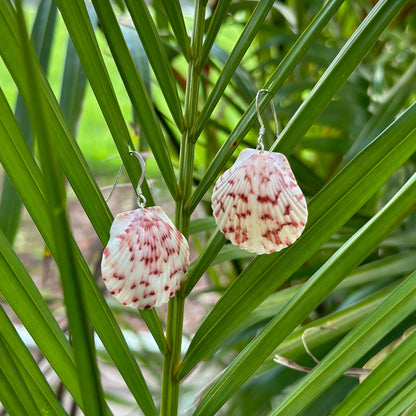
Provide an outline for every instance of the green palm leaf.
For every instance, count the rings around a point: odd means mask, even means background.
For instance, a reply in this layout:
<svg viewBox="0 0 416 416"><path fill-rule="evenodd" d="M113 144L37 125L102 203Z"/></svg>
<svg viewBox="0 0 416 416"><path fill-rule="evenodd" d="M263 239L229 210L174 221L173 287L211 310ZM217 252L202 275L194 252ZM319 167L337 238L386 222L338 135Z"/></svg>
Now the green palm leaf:
<svg viewBox="0 0 416 416"><path fill-rule="evenodd" d="M40 5L33 25L31 39L40 63L45 72L48 66L55 24L57 7L54 2L50 0L43 0ZM9 240L13 243L17 230L21 214L21 201L14 189L8 177L6 175L3 180L2 193L0 205L0 228ZM16 104L15 115L17 120L25 138L31 149L33 149L33 133L27 108L21 95L19 93Z"/></svg>
<svg viewBox="0 0 416 416"><path fill-rule="evenodd" d="M0 292L7 314L10 307L73 400L85 414L110 414L107 403L149 416L174 416L178 414L255 416L336 414L391 415L416 414L414 334L388 351L382 348L396 339L410 325L414 313L415 225L416 178L414 171L416 106L413 102L416 70L413 47L415 10L404 0L348 2L337 0L307 2L239 1L165 1L56 1L60 13L55 21L56 3L45 0L39 5L25 5L25 19L34 21L31 46L26 32L21 2L0 1L0 135L1 141L0 162L9 180L2 189L0 208L0 247ZM141 187L149 205L161 204L190 243L192 263L183 285L165 308L131 312L107 299L98 271L102 244L106 246L113 217L97 183L101 183L103 171L93 147L102 140L100 155L115 143L133 192L142 171L129 152L135 146L146 155L146 179ZM303 234L293 245L278 253L256 257L229 243L216 226L210 206L210 190L218 175L235 160L236 147L255 147L256 131L251 129L261 113L266 125L265 141L267 148L285 153L308 201L309 219ZM0 307L0 399L3 410L16 415L48 414L65 415L66 405L41 370L8 317ZM61 279L64 305L60 296L51 299L35 285L37 271L25 267L26 229L28 222L36 227L55 260ZM66 210L66 178L73 191L68 196L87 213L81 223L75 216L76 235L70 231ZM359 367L372 357L381 363L360 383L342 375L347 367ZM98 244L86 259L77 230L89 221L96 232L87 239ZM104 398L100 384L108 367L120 373L120 394L111 384ZM275 363L274 353L314 368L306 375ZM269 103L275 104L282 131L275 143L269 120ZM302 340L306 329L334 325L334 331L307 331L308 347L323 360L313 365ZM18 222L21 199L32 221ZM90 128L90 102L99 113L94 128ZM36 146L31 148L32 134L29 117L37 128ZM57 314L69 322L69 331L59 328ZM261 87L270 90L255 103L256 89ZM100 339L96 351L91 331ZM10 110L18 93L15 115ZM51 72L45 75L49 54ZM66 55L61 46L68 41Z"/></svg>
<svg viewBox="0 0 416 416"><path fill-rule="evenodd" d="M57 145L57 153L65 174L87 213L98 235L104 241L107 237L112 218L111 214L101 194L90 170L66 122L57 102L47 81L43 78L41 89L41 98L45 103L49 123L55 134ZM9 2L1 2L0 7L0 23L1 36L4 42L0 42L0 54L13 77L22 95L26 100L30 92L30 88L23 76L21 69L24 65L19 52L21 46L18 41L16 19L15 13ZM132 165L137 171L137 164Z"/></svg>
<svg viewBox="0 0 416 416"><path fill-rule="evenodd" d="M3 403L6 410L11 414L18 414L24 416L33 414L37 414L39 410L33 400L23 380L21 375L8 351L0 340L0 354L1 358L0 381L1 390L0 397L1 403Z"/></svg>
<svg viewBox="0 0 416 416"><path fill-rule="evenodd" d="M363 383L354 390L332 413L332 415L343 415L354 414L371 415L381 405L389 401L390 397L409 381L414 378L415 368L415 359L414 342L416 338L415 332L401 342L399 346L384 359L373 371L369 376L364 379Z"/></svg>
<svg viewBox="0 0 416 416"><path fill-rule="evenodd" d="M311 46L330 19L341 5L344 0L332 0L324 6L287 54L273 73L265 86L271 93L265 94L259 101L259 111L263 110L277 91L299 62L304 55L307 49ZM247 134L257 118L254 99L243 116L210 164L202 179L193 193L190 200L187 208L192 212L200 201L233 153L239 144Z"/></svg>
<svg viewBox="0 0 416 416"><path fill-rule="evenodd" d="M140 37L148 58L152 66L172 115L179 130L183 131L184 120L177 90L172 71L171 69L160 38L157 32L157 30L145 3L143 0L134 1L126 0L126 4L128 8L137 31ZM177 2L173 1L173 9L176 15L177 31L182 25L183 18L179 12ZM188 42L182 44L185 49ZM183 28L179 31L183 35Z"/></svg>
<svg viewBox="0 0 416 416"><path fill-rule="evenodd" d="M226 400L248 377L301 320L306 311L313 310L347 274L352 269L361 261L370 254L385 237L389 233L408 215L416 208L414 204L416 193L416 175L414 175L396 196L337 252L315 274L283 309L241 353L210 388L203 398L195 413L196 414L214 414Z"/></svg>
<svg viewBox="0 0 416 416"><path fill-rule="evenodd" d="M3 130L1 132L3 143L3 150L0 154L0 160L20 196L46 242L53 255L56 253L44 195L44 187L39 170L19 130L4 96L0 93L0 107L2 111ZM83 275L82 281L85 292L89 297L88 307L91 321L95 329L126 380L134 396L145 412L150 415L156 412L147 387L140 370L121 333L120 329L115 320L93 278L90 271L77 247L75 247L79 272ZM28 326L36 323L29 319Z"/></svg>
<svg viewBox="0 0 416 416"><path fill-rule="evenodd" d="M75 2L57 2L59 8L65 21L72 40L85 70L90 84L94 91L102 111L119 151L125 167L133 183L137 183L139 177L137 164L129 156L128 149L132 147L131 137L123 117L100 52L89 19L85 4L79 0ZM151 141L153 145L152 149L155 154L157 162L171 193L175 198L177 191L176 182L166 145L157 124L151 123L142 123L146 136L155 138ZM137 73L133 62L129 54L118 25L113 24L114 38L120 48L120 53L127 53L129 58L119 57L118 62L124 62L123 59L128 59L132 76ZM141 102L140 112L144 118L153 113L148 104L148 99ZM142 82L134 84L138 87L138 91L146 96ZM109 19L114 18L111 13L107 15ZM145 129L149 126L149 131Z"/></svg>
<svg viewBox="0 0 416 416"><path fill-rule="evenodd" d="M0 307L0 323L1 330L0 335L3 351L13 356L12 360L18 369L17 372L22 374L23 382L21 382L22 386L27 385L31 396L36 403L40 413L44 412L53 415L67 415L63 409L61 404L55 395L47 381L27 348L19 336L4 310ZM18 388L14 389L17 393ZM8 359L5 355L4 359Z"/></svg>
<svg viewBox="0 0 416 416"><path fill-rule="evenodd" d="M269 414L275 416L285 414L298 414L304 408L334 380L357 361L367 351L379 341L385 333L392 329L407 316L414 311L414 283L416 276L414 272L410 277L398 287L382 304L363 319L331 352L315 369L312 373L305 377L299 385Z"/></svg>
<svg viewBox="0 0 416 416"><path fill-rule="evenodd" d="M254 11L234 47L216 83L201 112L195 127L194 137L197 139L201 133L214 109L222 95L236 69L261 26L274 2L273 0L261 0Z"/></svg>
<svg viewBox="0 0 416 416"><path fill-rule="evenodd" d="M367 199L371 197L396 169L400 167L416 149L414 138L411 134L414 130L413 115L416 111L416 105L413 105L336 176L309 204L309 215L307 228L296 244L279 253L256 257L224 294L197 331L185 356L179 372L181 377L185 376L199 360L203 359L232 328L282 283L305 261L363 205ZM276 276L277 264L279 272Z"/></svg>
<svg viewBox="0 0 416 416"><path fill-rule="evenodd" d="M98 415L107 413L96 361L93 342L86 311L86 299L81 288L81 275L78 271L72 244L68 218L66 213L64 184L63 177L54 152L52 133L42 108L44 103L37 101L41 79L38 75L34 52L31 47L29 39L27 35L21 2L17 2L17 19L25 66L27 83L32 86L32 93L28 97L28 106L37 135L41 166L46 188L45 193L51 225L53 230L53 237L57 250L55 259L59 268L67 313L79 383L86 413Z"/></svg>

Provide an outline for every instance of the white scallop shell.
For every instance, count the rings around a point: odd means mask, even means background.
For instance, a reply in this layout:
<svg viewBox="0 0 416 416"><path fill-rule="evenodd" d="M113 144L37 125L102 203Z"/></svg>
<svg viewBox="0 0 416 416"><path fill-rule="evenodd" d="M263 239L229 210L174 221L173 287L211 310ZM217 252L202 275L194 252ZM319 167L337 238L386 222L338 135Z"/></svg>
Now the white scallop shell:
<svg viewBox="0 0 416 416"><path fill-rule="evenodd" d="M282 154L268 151L261 152L253 149L246 149L241 152L233 166L221 175L215 185L212 197L212 209L217 224L226 237L234 244L250 252L260 254L271 253L285 248L294 242L302 233L306 223L308 214L306 202L302 192L297 183L286 157Z"/></svg>
<svg viewBox="0 0 416 416"><path fill-rule="evenodd" d="M159 207L149 207L128 212L124 212L117 215L110 229L110 238L104 251L101 265L103 280L109 292L120 302L124 305L139 309L146 309L159 306L164 303L168 302L169 298L174 295L179 288L187 272L189 264L189 248L187 240L175 227L163 210Z"/></svg>

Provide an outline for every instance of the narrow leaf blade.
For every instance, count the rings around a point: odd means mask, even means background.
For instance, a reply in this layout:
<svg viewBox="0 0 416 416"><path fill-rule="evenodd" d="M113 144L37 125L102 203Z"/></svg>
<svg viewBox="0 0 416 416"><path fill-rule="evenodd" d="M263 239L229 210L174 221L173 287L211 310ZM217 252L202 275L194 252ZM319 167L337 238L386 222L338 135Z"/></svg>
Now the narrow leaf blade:
<svg viewBox="0 0 416 416"><path fill-rule="evenodd" d="M203 108L196 124L194 137L198 138L204 128L223 93L236 69L261 26L269 11L273 5L274 0L264 0L259 2L256 8L247 23L243 31L230 54L228 59L221 72L220 76L215 85Z"/></svg>
<svg viewBox="0 0 416 416"><path fill-rule="evenodd" d="M28 37L21 2L16 2L18 31L22 48L25 75L28 83L32 86L27 102L30 115L37 134L40 160L46 190L45 194L48 205L48 210L53 231L53 237L57 250L56 261L59 269L70 331L74 350L74 354L84 407L87 414L107 414L106 407L97 366L95 352L86 309L86 300L81 288L81 277L76 266L75 258L71 243L72 236L66 211L65 194L63 175L58 163L54 149L53 134L43 109L44 103L38 100L41 82L34 52Z"/></svg>
<svg viewBox="0 0 416 416"><path fill-rule="evenodd" d="M313 43L330 19L345 0L329 0L323 7L293 46L289 52L284 58L265 85L265 88L269 90L269 94L265 94L259 101L259 111L262 112L271 99L294 69L304 55L306 51ZM188 204L188 209L192 212L196 207L231 156L257 119L255 101L253 100L225 143L218 152L208 167L203 177L193 193Z"/></svg>
<svg viewBox="0 0 416 416"><path fill-rule="evenodd" d="M10 354L15 354L13 360L21 373L31 392L34 400L37 404L39 408L51 415L57 415L64 416L66 413L58 399L54 393L28 349L25 345L2 307L0 307L0 337L7 348Z"/></svg>
<svg viewBox="0 0 416 416"><path fill-rule="evenodd" d="M274 416L290 414L297 414L303 409L330 384L357 361L388 332L392 329L414 310L416 295L415 289L416 273L413 273L377 308L368 315L322 360L320 364L291 391L268 416Z"/></svg>
<svg viewBox="0 0 416 416"><path fill-rule="evenodd" d="M185 356L179 371L180 377L184 376L199 360L206 356L231 329L282 283L351 217L396 169L401 166L416 149L415 137L409 136L414 130L412 118L416 111L416 105L413 105L335 177L309 204L309 216L307 226L300 239L293 245L281 252L265 256L257 256L233 283L211 311L196 333ZM276 276L276 265L280 271Z"/></svg>
<svg viewBox="0 0 416 416"><path fill-rule="evenodd" d="M194 415L212 415L247 379L255 370L273 351L276 346L316 307L347 274L371 253L384 238L406 218L416 207L416 173L387 205L363 227L316 272L275 318L270 321L266 326L237 357L212 385L202 399ZM298 414L289 412L285 414ZM340 374L348 368L347 366Z"/></svg>
<svg viewBox="0 0 416 416"><path fill-rule="evenodd" d="M169 22L176 37L177 43L183 54L186 60L189 60L190 52L190 40L185 27L184 17L182 13L181 6L179 0L161 0L165 9Z"/></svg>
<svg viewBox="0 0 416 416"><path fill-rule="evenodd" d="M178 188L167 146L150 99L133 61L109 1L94 1L93 3L119 70L141 126L151 148L162 175L172 196L176 198ZM90 82L100 96L104 94L105 89L112 89L94 37L87 25L75 24L84 12L83 8L73 16L73 10L67 9L67 5L65 1L61 6L65 8L65 13L68 17L68 30L77 42L78 52L82 61ZM128 172L133 164L137 172L137 168L126 152L127 146L130 142L130 137L122 140L121 133L128 134L125 123L122 119L121 112L116 110L117 120L108 125L113 133L113 137ZM83 32L90 37L92 44L96 46L88 53L81 45L82 39L77 40L78 32ZM108 123L113 119L110 113L117 108L108 109L101 107ZM138 178L129 174L133 184L137 182ZM113 91L111 101L117 102ZM95 65L101 70L96 74ZM91 59L90 54L96 56L95 60ZM108 99L103 96L103 102ZM103 85L108 85L104 90Z"/></svg>
<svg viewBox="0 0 416 416"><path fill-rule="evenodd" d="M140 37L161 89L177 127L181 131L183 130L184 120L182 112L178 93L171 68L156 27L144 0L125 0L126 4L138 33ZM181 16L180 9L177 10L178 4L175 0L171 5ZM180 27L180 15L177 23Z"/></svg>

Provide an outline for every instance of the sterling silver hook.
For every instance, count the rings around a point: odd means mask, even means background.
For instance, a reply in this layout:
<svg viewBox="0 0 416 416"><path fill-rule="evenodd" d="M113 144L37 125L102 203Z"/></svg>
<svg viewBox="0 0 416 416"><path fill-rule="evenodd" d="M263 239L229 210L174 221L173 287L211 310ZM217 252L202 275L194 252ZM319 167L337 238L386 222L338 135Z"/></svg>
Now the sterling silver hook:
<svg viewBox="0 0 416 416"><path fill-rule="evenodd" d="M263 137L265 133L265 128L261 115L259 108L259 97L262 92L269 93L269 90L265 89L261 89L257 92L255 101L257 117L260 125L258 141L257 140L257 145L256 149L263 153L264 151ZM276 134L276 138L277 138L279 134L279 130L276 112L272 101L270 101L270 106L271 104L274 119Z"/></svg>
<svg viewBox="0 0 416 416"><path fill-rule="evenodd" d="M137 198L138 206L143 209L144 209L146 203L146 199L143 194L141 190L141 186L144 180L145 174L145 162L142 156L139 152L135 151L129 150L129 154L135 156L139 160L141 167L141 175L139 179L138 184L135 191ZM120 168L113 186L109 194L105 200L107 203L110 199L120 178L124 165L123 163Z"/></svg>
<svg viewBox="0 0 416 416"><path fill-rule="evenodd" d="M145 177L145 162L142 156L139 152L135 151L129 151L129 155L134 155L139 160L141 167L141 175L138 182L135 192L137 197L138 206L142 209L145 209L146 199L142 192L141 187Z"/></svg>

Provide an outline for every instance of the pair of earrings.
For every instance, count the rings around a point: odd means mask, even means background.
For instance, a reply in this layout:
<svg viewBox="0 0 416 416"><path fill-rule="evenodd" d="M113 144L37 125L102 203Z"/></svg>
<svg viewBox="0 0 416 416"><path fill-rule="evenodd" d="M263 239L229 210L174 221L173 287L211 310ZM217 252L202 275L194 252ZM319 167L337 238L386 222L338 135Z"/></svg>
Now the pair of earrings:
<svg viewBox="0 0 416 416"><path fill-rule="evenodd" d="M215 185L212 197L212 210L217 224L225 237L238 247L257 254L269 254L283 249L287 247L300 237L306 224L308 214L306 201L302 192L297 183L287 159L283 154L264 150L263 138L265 130L260 114L258 104L259 94L269 90L261 89L256 96L256 107L257 115L260 125L259 137L256 149L246 149L241 152L233 166L221 175ZM276 130L276 136L278 136L278 128L277 119L274 107L271 102Z"/></svg>
<svg viewBox="0 0 416 416"><path fill-rule="evenodd" d="M185 277L189 266L189 246L187 240L176 228L164 211L158 206L145 208L146 201L140 187L144 179L145 165L143 158L138 152L130 151L130 154L136 156L141 163L142 173L136 191L138 202L138 209L118 214L111 227L109 241L103 252L101 267L103 280L109 292L122 304L137 309L146 309L159 306L167 301L176 293ZM120 170L115 186L120 175Z"/></svg>
<svg viewBox="0 0 416 416"><path fill-rule="evenodd" d="M254 253L261 254L276 252L292 244L302 233L306 223L308 214L305 198L297 183L286 157L282 154L264 150L263 138L265 130L258 107L259 94L268 90L259 90L256 96L256 110L260 125L257 149L243 149L232 167L221 175L215 185L212 198L212 209L217 224L226 237L235 245ZM104 283L111 294L124 305L139 309L146 309L159 306L167 301L176 293L184 279L189 266L189 246L187 240L175 227L164 211L159 207L145 207L146 201L140 187L144 179L145 169L144 160L138 152L130 151L141 162L142 172L136 191L139 209L118 214L111 227L109 242L104 250L101 266ZM272 104L277 136L278 130L275 108ZM116 185L121 172L121 169L114 185Z"/></svg>

